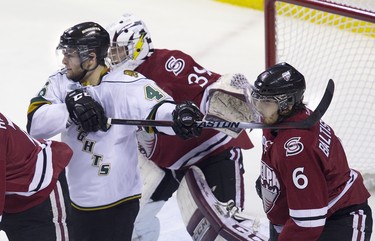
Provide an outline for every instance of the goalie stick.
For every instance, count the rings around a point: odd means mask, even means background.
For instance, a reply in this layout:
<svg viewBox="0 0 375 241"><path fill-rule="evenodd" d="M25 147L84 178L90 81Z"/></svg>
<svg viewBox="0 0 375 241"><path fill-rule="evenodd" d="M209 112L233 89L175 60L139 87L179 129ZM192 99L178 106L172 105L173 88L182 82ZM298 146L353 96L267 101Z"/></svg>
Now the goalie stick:
<svg viewBox="0 0 375 241"><path fill-rule="evenodd" d="M270 125L262 123L244 122L215 121L196 121L197 127L206 128L230 128L253 129L291 129L295 128L302 129L306 129L311 128L314 124L320 120L327 110L332 100L334 92L334 83L331 78L328 82L325 92L319 104L310 116L306 119L301 121L295 122L284 122L276 124ZM123 125L150 126L172 126L174 121L150 120L141 120L119 119L108 118L107 124L110 125L116 124Z"/></svg>

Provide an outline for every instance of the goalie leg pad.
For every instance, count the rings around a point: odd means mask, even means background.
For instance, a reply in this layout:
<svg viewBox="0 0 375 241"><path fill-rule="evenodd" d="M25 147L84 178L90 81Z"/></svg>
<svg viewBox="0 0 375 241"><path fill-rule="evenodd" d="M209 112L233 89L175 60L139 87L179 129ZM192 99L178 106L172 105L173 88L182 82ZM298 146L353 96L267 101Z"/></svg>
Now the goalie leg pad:
<svg viewBox="0 0 375 241"><path fill-rule="evenodd" d="M166 175L164 170L160 168L154 163L146 158L145 156L140 154L139 157L139 163L141 174L143 181L142 197L140 201L140 209L134 224L133 234L132 237L132 241L140 241L157 240L159 236L160 232L160 222L157 215L162 208L166 201L154 201L152 197L158 189L160 185L163 181Z"/></svg>
<svg viewBox="0 0 375 241"><path fill-rule="evenodd" d="M198 167L192 166L187 172L184 177L177 192L177 199L183 220L187 228L188 233L192 236L193 240L198 241L217 241L221 240L242 241L248 240L259 241L264 241L268 240L267 235L261 233L253 228L253 226L246 226L243 224L254 224L256 220L251 220L251 218L247 218L246 221L241 217L244 221L240 223L234 218L230 211L228 211L226 203L219 202L212 193L206 181L202 172Z"/></svg>
<svg viewBox="0 0 375 241"><path fill-rule="evenodd" d="M156 164L149 160L144 156L140 154L139 155L138 159L139 161L140 171L143 183L142 194L141 203L140 207L141 207L151 199L151 197L159 185L162 181L165 175L165 171L157 166Z"/></svg>
<svg viewBox="0 0 375 241"><path fill-rule="evenodd" d="M139 212L134 224L133 234L132 237L132 241L141 241L158 240L160 232L160 222L157 215L162 208L166 202L164 201L159 201L155 202L151 200L150 202L144 203L142 207Z"/></svg>

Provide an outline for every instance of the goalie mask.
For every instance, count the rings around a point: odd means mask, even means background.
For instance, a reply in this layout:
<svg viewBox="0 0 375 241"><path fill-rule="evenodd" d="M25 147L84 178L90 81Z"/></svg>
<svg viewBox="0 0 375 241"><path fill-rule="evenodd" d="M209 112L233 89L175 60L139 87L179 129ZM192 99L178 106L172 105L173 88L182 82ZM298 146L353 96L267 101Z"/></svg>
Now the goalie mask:
<svg viewBox="0 0 375 241"><path fill-rule="evenodd" d="M283 63L277 64L271 67L259 75L257 79L252 87L251 96L252 103L256 111L266 124L271 124L277 121L278 116L285 116L290 114L292 110L302 105L304 92L306 87L304 76L293 67L284 62Z"/></svg>
<svg viewBox="0 0 375 241"><path fill-rule="evenodd" d="M104 61L107 56L107 52L109 47L110 41L108 32L104 28L98 24L93 22L85 22L76 25L64 31L60 38L60 41L56 49L56 53L58 57L62 57L66 54L77 52L79 56L81 64L90 58L91 58L90 53L95 52L98 63L105 66L105 61Z"/></svg>
<svg viewBox="0 0 375 241"><path fill-rule="evenodd" d="M107 28L110 35L111 42L111 46L108 51L109 63L112 68L124 64L127 69L133 70L136 68L153 53L154 50L150 34L144 22L139 18L132 14L124 14L118 21L111 25Z"/></svg>

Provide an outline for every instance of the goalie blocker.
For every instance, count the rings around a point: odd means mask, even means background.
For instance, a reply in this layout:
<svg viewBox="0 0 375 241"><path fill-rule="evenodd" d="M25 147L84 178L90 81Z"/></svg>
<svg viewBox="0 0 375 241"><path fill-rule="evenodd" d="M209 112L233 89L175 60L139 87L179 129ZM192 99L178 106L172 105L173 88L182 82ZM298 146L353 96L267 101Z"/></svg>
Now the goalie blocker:
<svg viewBox="0 0 375 241"><path fill-rule="evenodd" d="M260 226L259 221L248 218L236 216L235 211L233 214L230 204L219 202L212 193L207 183L201 170L197 166L192 166L186 173L177 192L177 199L178 203L184 223L188 232L195 241L220 241L224 240L239 241L251 240L256 241L265 241L269 239L264 233L268 232L267 225ZM239 223L238 219L242 220Z"/></svg>

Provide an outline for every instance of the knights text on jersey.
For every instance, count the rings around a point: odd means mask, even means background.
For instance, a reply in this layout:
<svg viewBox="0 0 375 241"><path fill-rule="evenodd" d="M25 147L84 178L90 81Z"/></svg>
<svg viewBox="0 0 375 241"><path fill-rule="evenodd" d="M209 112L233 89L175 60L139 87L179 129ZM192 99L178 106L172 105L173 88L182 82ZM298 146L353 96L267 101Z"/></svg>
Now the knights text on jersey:
<svg viewBox="0 0 375 241"><path fill-rule="evenodd" d="M59 175L68 163L72 154L71 149L65 144L52 141L36 140L31 137L14 123L9 119L0 113L0 177L2 181L0 183L0 215L5 211L11 213L20 212L37 205L47 199L57 180Z"/></svg>
<svg viewBox="0 0 375 241"><path fill-rule="evenodd" d="M172 96L176 103L180 103L189 99L199 106L206 88L220 78L219 74L207 70L194 61L192 57L178 50L156 49L152 55L135 70L153 80L167 93ZM177 169L191 165L211 155L216 154L234 146L244 149L251 149L253 145L245 131L242 132L240 136L234 139L221 132L211 129L203 129L201 137L188 140L182 140L176 136L172 136L158 135L152 154L149 158L162 167ZM175 148L168 148L173 145Z"/></svg>
<svg viewBox="0 0 375 241"><path fill-rule="evenodd" d="M83 87L67 79L65 75L57 74L51 77L39 96L48 102L35 109L32 115L31 133L37 134L57 130L61 132L61 139L73 149L73 157L67 168L67 178L70 190L71 200L77 209L94 210L106 208L140 196L142 184L137 164L137 155L136 126L114 125L106 132L101 131L89 133L85 133L75 124L68 122L68 114L64 101L66 94L74 88L85 88L87 92L103 106L108 117L124 119L146 119L154 105L165 100L172 99L165 93L152 81L133 71L120 70L111 72L103 76L100 85ZM61 120L52 123L53 119L58 119L59 114Z"/></svg>
<svg viewBox="0 0 375 241"><path fill-rule="evenodd" d="M321 121L309 130L299 129L293 129L274 131L264 130L262 139L263 151L261 165L261 173L263 208L272 224L284 226L283 235L291 240L297 235L299 240L316 240L311 237L318 237L323 229L326 218L339 209L352 205L364 203L370 195L363 184L363 179L359 173L349 168L342 145L330 126ZM305 119L310 111L302 111L298 114L287 121L296 121Z"/></svg>

